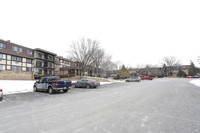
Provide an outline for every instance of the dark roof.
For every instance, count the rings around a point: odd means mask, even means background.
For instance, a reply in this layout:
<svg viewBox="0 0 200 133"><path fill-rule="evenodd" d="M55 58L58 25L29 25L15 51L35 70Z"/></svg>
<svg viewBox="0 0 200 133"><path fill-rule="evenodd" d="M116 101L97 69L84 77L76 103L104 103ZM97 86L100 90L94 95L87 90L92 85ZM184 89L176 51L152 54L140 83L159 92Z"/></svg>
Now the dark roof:
<svg viewBox="0 0 200 133"><path fill-rule="evenodd" d="M49 51L44 50L39 48L35 48L34 51L38 51L43 52L56 56L57 54L54 53Z"/></svg>
<svg viewBox="0 0 200 133"><path fill-rule="evenodd" d="M67 61L72 62L72 61L68 59L61 56L57 56L58 59L59 57L59 59Z"/></svg>
<svg viewBox="0 0 200 133"><path fill-rule="evenodd" d="M9 41L5 41L0 39L0 43L2 43L6 44L6 48L0 49L0 53L2 53L12 55L26 58L33 59L33 53L32 51L32 55L27 54L27 50L32 50L33 52L33 49L26 47L13 43ZM19 48L22 48L22 52L17 52L12 50L12 46L15 46Z"/></svg>

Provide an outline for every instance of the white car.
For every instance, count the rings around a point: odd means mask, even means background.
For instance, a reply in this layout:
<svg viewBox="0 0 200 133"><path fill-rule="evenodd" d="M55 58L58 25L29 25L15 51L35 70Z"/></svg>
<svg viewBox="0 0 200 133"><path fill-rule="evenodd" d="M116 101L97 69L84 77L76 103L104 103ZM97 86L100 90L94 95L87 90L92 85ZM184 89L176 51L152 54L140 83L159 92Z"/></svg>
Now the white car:
<svg viewBox="0 0 200 133"><path fill-rule="evenodd" d="M4 99L3 98L3 91L4 90L0 89L0 100Z"/></svg>

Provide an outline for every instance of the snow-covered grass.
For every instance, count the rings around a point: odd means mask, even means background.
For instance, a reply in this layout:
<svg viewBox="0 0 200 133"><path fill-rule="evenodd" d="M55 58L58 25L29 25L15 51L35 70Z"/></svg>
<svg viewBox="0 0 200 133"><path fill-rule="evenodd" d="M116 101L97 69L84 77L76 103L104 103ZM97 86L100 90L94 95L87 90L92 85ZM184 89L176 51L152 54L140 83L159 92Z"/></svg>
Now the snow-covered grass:
<svg viewBox="0 0 200 133"><path fill-rule="evenodd" d="M35 81L36 80L0 80L0 88L3 89L3 93L5 94L9 94L20 93L33 92L33 85Z"/></svg>
<svg viewBox="0 0 200 133"><path fill-rule="evenodd" d="M195 85L196 86L200 87L200 79L193 79L195 80L191 80L190 83Z"/></svg>

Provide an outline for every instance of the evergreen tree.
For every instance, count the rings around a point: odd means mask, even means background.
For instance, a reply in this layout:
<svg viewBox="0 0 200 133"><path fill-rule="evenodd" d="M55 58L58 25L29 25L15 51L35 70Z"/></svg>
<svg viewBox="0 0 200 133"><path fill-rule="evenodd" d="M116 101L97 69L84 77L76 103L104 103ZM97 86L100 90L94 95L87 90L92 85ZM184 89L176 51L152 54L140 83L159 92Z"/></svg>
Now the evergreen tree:
<svg viewBox="0 0 200 133"><path fill-rule="evenodd" d="M196 74L196 69L193 62L191 60L191 63L189 69L188 75L193 76Z"/></svg>
<svg viewBox="0 0 200 133"><path fill-rule="evenodd" d="M123 79L131 76L129 71L126 69L125 65L121 66L123 67L118 71L118 75L120 78L124 78Z"/></svg>

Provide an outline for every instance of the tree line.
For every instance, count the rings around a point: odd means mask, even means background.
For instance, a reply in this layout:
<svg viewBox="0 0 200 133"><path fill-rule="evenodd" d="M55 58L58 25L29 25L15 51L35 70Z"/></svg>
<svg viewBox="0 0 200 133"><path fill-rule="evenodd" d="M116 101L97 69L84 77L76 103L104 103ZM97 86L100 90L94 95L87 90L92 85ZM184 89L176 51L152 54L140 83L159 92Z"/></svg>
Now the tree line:
<svg viewBox="0 0 200 133"><path fill-rule="evenodd" d="M81 76L86 75L84 74L90 70L94 75L95 76L100 76L101 71L104 70L117 70L118 72L118 77L122 77L123 78L132 76L128 70L133 69L131 66L127 67L126 67L119 62L113 62L112 60L112 56L106 53L104 49L100 47L100 42L97 40L87 39L83 38L78 41L72 43L69 50L67 51L69 54L68 58L73 61L77 63L79 66ZM164 57L161 62L162 65L163 63L163 71L165 75L162 76L172 76L174 71L180 66L181 66L181 61L176 58L177 57L171 56L167 56L169 57ZM198 71L198 69L193 65L195 64L191 60L191 62L189 70L188 75L194 76ZM146 69L146 73L150 69L158 66L152 66L154 65L147 64L144 68L139 65L134 69L136 69L140 70L141 68ZM185 77L187 75L183 70L179 69L177 75L177 76L181 77ZM155 75L158 73L156 69L150 71Z"/></svg>

